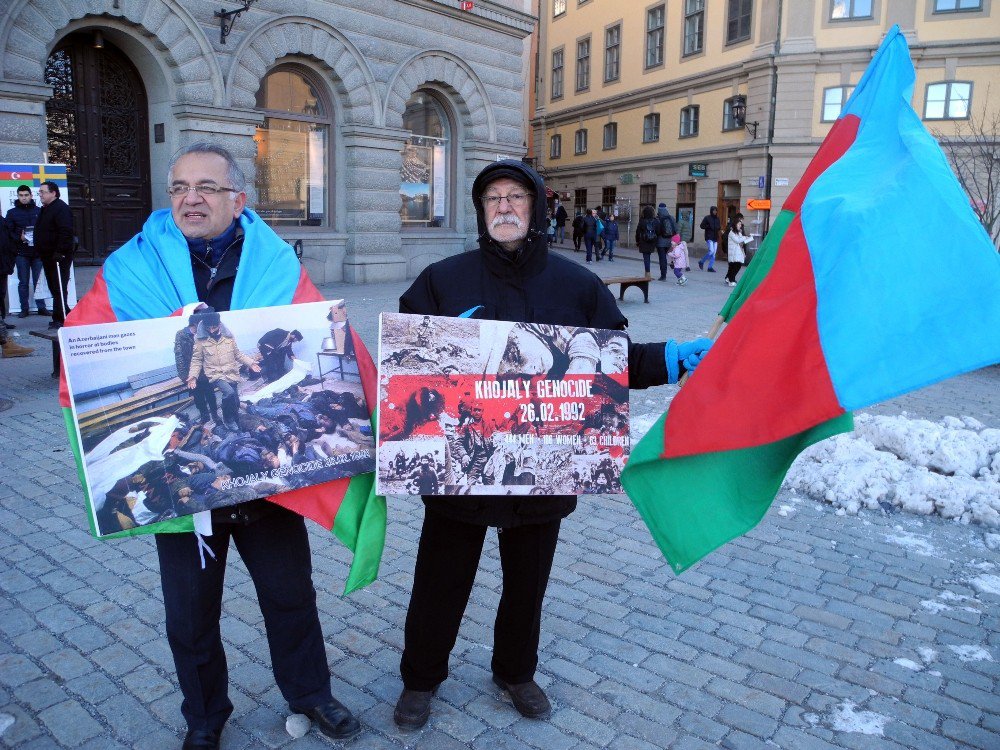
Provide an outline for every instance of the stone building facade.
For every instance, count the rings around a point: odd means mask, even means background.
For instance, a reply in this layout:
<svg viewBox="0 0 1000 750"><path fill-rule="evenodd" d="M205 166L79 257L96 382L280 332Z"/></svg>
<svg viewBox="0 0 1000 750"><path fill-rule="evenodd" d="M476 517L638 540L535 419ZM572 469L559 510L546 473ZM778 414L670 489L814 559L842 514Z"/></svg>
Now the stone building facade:
<svg viewBox="0 0 1000 750"><path fill-rule="evenodd" d="M83 260L98 261L133 234L151 209L166 207L166 167L176 150L195 141L216 140L234 152L248 176L250 200L288 241L301 240L304 261L317 281L366 282L409 278L430 262L472 246L477 232L469 191L475 175L488 161L525 154L523 110L527 37L535 26L529 0L478 0L468 12L450 0L305 0L292 6L272 0L259 0L235 18L223 41L217 3L178 0L12 0L0 18L0 163L68 162L69 189Z"/></svg>

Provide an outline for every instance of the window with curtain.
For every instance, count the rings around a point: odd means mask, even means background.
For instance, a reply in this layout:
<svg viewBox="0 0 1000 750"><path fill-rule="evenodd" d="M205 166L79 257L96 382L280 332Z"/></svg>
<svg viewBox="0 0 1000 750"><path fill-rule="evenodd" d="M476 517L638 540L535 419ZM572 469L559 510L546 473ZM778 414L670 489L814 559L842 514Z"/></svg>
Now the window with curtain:
<svg viewBox="0 0 1000 750"><path fill-rule="evenodd" d="M561 157L561 135L557 134L550 137L550 149L549 154L551 159L557 159Z"/></svg>
<svg viewBox="0 0 1000 750"><path fill-rule="evenodd" d="M660 118L660 113L652 113L645 115L643 123L643 142L653 142L659 140Z"/></svg>
<svg viewBox="0 0 1000 750"><path fill-rule="evenodd" d="M833 122L839 117L843 106L850 94L853 88L852 86L839 86L824 89L821 122Z"/></svg>
<svg viewBox="0 0 1000 750"><path fill-rule="evenodd" d="M646 33L645 68L655 67L662 64L664 60L664 41L665 5L659 5L647 11Z"/></svg>
<svg viewBox="0 0 1000 750"><path fill-rule="evenodd" d="M567 1L565 0L553 0L553 17L559 16L566 13Z"/></svg>
<svg viewBox="0 0 1000 750"><path fill-rule="evenodd" d="M591 41L589 37L577 42L576 69L576 92L588 89L590 85L590 47Z"/></svg>
<svg viewBox="0 0 1000 750"><path fill-rule="evenodd" d="M833 20L867 19L872 17L872 0L831 0L831 5L830 18Z"/></svg>
<svg viewBox="0 0 1000 750"><path fill-rule="evenodd" d="M682 109L680 113L680 137L692 137L698 135L699 123L699 105L692 105Z"/></svg>
<svg viewBox="0 0 1000 750"><path fill-rule="evenodd" d="M551 99L555 100L563 96L564 76L564 50L561 48L552 52Z"/></svg>
<svg viewBox="0 0 1000 750"><path fill-rule="evenodd" d="M605 52L604 81L607 82L618 80L620 76L621 44L621 24L617 24L605 30Z"/></svg>
<svg viewBox="0 0 1000 750"><path fill-rule="evenodd" d="M684 34L683 43L683 55L695 54L702 51L703 47L704 31L705 0L685 0Z"/></svg>
<svg viewBox="0 0 1000 750"><path fill-rule="evenodd" d="M578 129L575 133L575 141L574 154L585 154L587 151L588 134L587 129Z"/></svg>
<svg viewBox="0 0 1000 750"><path fill-rule="evenodd" d="M611 150L617 148L617 135L618 131L616 122L611 122L604 125L603 134L603 146L604 150Z"/></svg>
<svg viewBox="0 0 1000 750"><path fill-rule="evenodd" d="M412 132L401 151L402 163L400 174L401 219L404 228L451 226L450 208L451 196L450 173L452 141L450 121L442 105L433 94L427 91L417 91L407 102L403 117L403 128Z"/></svg>
<svg viewBox="0 0 1000 750"><path fill-rule="evenodd" d="M257 194L255 209L268 224L283 226L312 226L329 225L331 136L333 119L317 77L310 71L300 66L288 65L271 70L262 81L256 97L256 107L265 114L264 124L256 129L255 187Z"/></svg>

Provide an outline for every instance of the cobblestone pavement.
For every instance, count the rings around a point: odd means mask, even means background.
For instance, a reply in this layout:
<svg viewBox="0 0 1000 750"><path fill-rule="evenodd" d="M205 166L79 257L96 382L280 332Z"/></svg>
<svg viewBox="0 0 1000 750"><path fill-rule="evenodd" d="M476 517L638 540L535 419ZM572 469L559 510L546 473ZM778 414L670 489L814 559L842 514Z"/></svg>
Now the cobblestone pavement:
<svg viewBox="0 0 1000 750"><path fill-rule="evenodd" d="M491 534L453 659L451 677L441 686L428 727L413 735L396 732L390 715L400 687L397 669L422 506L415 498L390 498L387 544L379 582L348 598L340 597L349 558L341 544L313 525L311 534L317 589L336 695L358 713L366 729L352 748L458 748L567 750L571 748L1000 748L1000 635L997 556L984 545L985 529L906 514L837 516L833 508L784 493L760 525L677 578L671 573L626 497L587 497L565 522L544 612L538 678L555 705L549 722L522 720L489 680L491 632L500 583L495 537ZM184 729L163 620L154 547L149 538L100 543L88 535L45 348L28 358L0 361L0 397L15 401L0 417L4 470L0 474L0 745L8 747L177 748ZM223 621L235 711L222 739L224 748L328 747L317 733L293 741L283 728L287 709L272 679L262 620L246 570L231 556ZM704 334L727 293L720 275L695 270L687 287L653 281L650 305L633 289L622 306L636 341ZM995 366L881 405L874 411L931 418L967 414L1000 428L1000 369ZM353 323L374 349L378 310L392 310L405 284L323 288L328 297L348 296ZM640 417L661 411L675 389L665 387L634 394L633 409ZM642 264L625 259L593 267L606 275L636 273ZM44 326L46 319L17 320L19 333Z"/></svg>

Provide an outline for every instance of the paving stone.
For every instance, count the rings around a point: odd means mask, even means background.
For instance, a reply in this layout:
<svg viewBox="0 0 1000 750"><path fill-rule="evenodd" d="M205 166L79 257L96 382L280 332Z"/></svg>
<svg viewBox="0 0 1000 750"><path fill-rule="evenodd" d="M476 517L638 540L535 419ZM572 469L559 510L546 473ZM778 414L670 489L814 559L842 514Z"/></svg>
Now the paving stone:
<svg viewBox="0 0 1000 750"><path fill-rule="evenodd" d="M39 712L38 717L39 721L55 738L62 745L73 747L78 745L89 739L99 736L103 731L101 725L87 713L77 701L68 700Z"/></svg>

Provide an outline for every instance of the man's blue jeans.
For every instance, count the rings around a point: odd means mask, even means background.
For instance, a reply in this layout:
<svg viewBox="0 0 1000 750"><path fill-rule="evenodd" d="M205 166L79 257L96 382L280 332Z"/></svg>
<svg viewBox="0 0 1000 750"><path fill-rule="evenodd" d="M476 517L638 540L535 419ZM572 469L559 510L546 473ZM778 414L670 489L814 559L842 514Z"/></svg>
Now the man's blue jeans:
<svg viewBox="0 0 1000 750"><path fill-rule="evenodd" d="M556 240L560 243L564 242L565 238L565 226L556 226Z"/></svg>
<svg viewBox="0 0 1000 750"><path fill-rule="evenodd" d="M32 258L19 255L16 258L16 268L18 279L18 290L21 313L30 311L29 298L29 292L33 294L43 270L42 260L36 257ZM45 304L43 300L35 299L37 310L41 311L45 310Z"/></svg>

